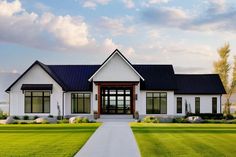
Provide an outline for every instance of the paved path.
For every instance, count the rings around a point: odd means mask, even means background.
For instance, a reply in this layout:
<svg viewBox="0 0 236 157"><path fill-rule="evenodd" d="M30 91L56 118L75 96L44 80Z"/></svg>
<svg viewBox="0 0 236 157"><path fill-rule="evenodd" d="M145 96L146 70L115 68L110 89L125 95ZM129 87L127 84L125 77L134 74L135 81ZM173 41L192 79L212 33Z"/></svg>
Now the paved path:
<svg viewBox="0 0 236 157"><path fill-rule="evenodd" d="M128 124L128 122L104 122L102 126L97 129L87 142L82 148L75 156L76 157L140 157L140 153L133 134L131 129Z"/></svg>

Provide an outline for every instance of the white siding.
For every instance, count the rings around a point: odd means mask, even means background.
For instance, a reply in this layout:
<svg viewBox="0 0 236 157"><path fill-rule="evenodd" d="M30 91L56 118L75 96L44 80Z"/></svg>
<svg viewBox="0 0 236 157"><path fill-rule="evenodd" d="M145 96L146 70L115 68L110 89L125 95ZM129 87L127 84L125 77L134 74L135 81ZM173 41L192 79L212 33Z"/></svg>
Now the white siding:
<svg viewBox="0 0 236 157"><path fill-rule="evenodd" d="M63 92L61 87L38 65L34 65L11 89L10 94L10 115L16 115L20 116L27 115L49 115L49 114L57 116L58 114L57 104L59 104L59 105L61 109L61 114L62 112L62 96ZM24 95L22 92L21 88L22 84L53 84L53 90L50 99L50 113L45 114L41 114L31 113L33 114L27 113L25 115L24 108Z"/></svg>
<svg viewBox="0 0 236 157"><path fill-rule="evenodd" d="M212 98L215 97L217 98L217 113L220 113L220 99L221 101L220 95L175 95L174 105L175 103L174 108L175 114L177 114L177 106L176 108L177 102L177 97L182 97L182 113L184 116L185 112L185 102L187 101L188 105L189 103L191 107L191 112L194 113L195 113L195 97L200 97L200 113L212 113Z"/></svg>
<svg viewBox="0 0 236 157"><path fill-rule="evenodd" d="M98 73L94 76L93 81L139 81L140 79L139 77L127 63L117 54L115 54L105 65Z"/></svg>

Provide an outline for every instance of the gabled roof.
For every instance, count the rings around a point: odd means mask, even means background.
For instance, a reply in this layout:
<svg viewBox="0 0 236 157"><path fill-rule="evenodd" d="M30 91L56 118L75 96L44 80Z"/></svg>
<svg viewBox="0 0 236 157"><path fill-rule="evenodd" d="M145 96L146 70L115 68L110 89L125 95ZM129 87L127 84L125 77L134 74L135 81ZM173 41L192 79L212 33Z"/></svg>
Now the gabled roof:
<svg viewBox="0 0 236 157"><path fill-rule="evenodd" d="M133 66L145 79L145 81L141 81L141 85L140 86L141 90L172 90L176 89L176 83L174 74L174 70L172 65L133 65Z"/></svg>
<svg viewBox="0 0 236 157"><path fill-rule="evenodd" d="M64 86L65 87L63 83L60 79L60 78L55 75L46 65L42 63L37 60L23 73L23 74L19 76L17 80L12 83L8 88L7 90L6 88L6 92L9 92L11 88L12 87L27 73L30 69L36 65L39 65L48 75L49 73L49 77L50 75L53 80L54 78L54 82L55 81L61 86L63 90L65 90Z"/></svg>
<svg viewBox="0 0 236 157"><path fill-rule="evenodd" d="M99 65L48 65L48 68L63 81L64 86L65 84L66 91L92 91L92 83L88 81L89 77L101 66Z"/></svg>
<svg viewBox="0 0 236 157"><path fill-rule="evenodd" d="M175 93L178 94L224 94L226 93L220 78L218 74L176 74L175 77L176 77L177 85L177 90L175 90Z"/></svg>
<svg viewBox="0 0 236 157"><path fill-rule="evenodd" d="M141 79L143 82L144 80L144 79L135 69L132 65L121 52L117 49L102 63L100 67L88 80L91 82L93 78L106 64L112 59L115 54L118 54L129 66Z"/></svg>
<svg viewBox="0 0 236 157"><path fill-rule="evenodd" d="M34 65L38 65L53 79L62 87L63 91L92 91L92 82L88 81L91 80L96 73L104 66L115 53L119 54L127 63L140 77L140 90L171 90L178 94L226 94L225 90L218 74L174 74L174 70L172 65L148 65L132 64L116 49L107 59L102 65L46 65L36 60L16 81L6 90L6 92L10 91L11 87L19 81Z"/></svg>

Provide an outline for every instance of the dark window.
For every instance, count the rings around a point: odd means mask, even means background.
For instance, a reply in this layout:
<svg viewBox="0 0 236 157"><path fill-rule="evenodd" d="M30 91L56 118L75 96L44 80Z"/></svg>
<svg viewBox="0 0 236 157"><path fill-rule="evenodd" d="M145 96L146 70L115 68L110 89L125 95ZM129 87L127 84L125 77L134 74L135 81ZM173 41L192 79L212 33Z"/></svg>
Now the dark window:
<svg viewBox="0 0 236 157"><path fill-rule="evenodd" d="M46 91L26 91L25 94L25 113L50 113L50 92Z"/></svg>
<svg viewBox="0 0 236 157"><path fill-rule="evenodd" d="M167 93L163 92L159 93L161 92L148 92L146 96L146 113L149 114L166 114L167 112Z"/></svg>
<svg viewBox="0 0 236 157"><path fill-rule="evenodd" d="M195 97L195 113L199 114L200 112L200 97Z"/></svg>
<svg viewBox="0 0 236 157"><path fill-rule="evenodd" d="M90 94L88 93L72 93L71 96L72 112L73 113L90 113Z"/></svg>
<svg viewBox="0 0 236 157"><path fill-rule="evenodd" d="M177 97L177 113L182 113L182 97Z"/></svg>
<svg viewBox="0 0 236 157"><path fill-rule="evenodd" d="M212 99L212 113L217 113L217 99L218 98L214 97Z"/></svg>

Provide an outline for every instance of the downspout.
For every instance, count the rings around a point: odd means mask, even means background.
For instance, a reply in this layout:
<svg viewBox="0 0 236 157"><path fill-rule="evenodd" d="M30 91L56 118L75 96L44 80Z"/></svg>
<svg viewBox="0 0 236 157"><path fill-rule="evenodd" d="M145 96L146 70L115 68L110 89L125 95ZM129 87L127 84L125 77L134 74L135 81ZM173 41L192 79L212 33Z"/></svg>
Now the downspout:
<svg viewBox="0 0 236 157"><path fill-rule="evenodd" d="M220 113L222 113L222 102L221 97L222 99L222 93L220 96Z"/></svg>
<svg viewBox="0 0 236 157"><path fill-rule="evenodd" d="M10 92L8 92L9 96L9 102L8 100L9 104L9 113L8 113L10 117Z"/></svg>
<svg viewBox="0 0 236 157"><path fill-rule="evenodd" d="M65 106L64 99L65 101L64 97L64 94L67 92L63 91L62 96L62 118L64 118L65 114L65 107L64 104Z"/></svg>

